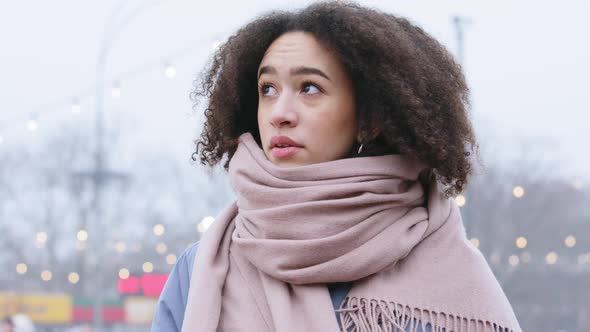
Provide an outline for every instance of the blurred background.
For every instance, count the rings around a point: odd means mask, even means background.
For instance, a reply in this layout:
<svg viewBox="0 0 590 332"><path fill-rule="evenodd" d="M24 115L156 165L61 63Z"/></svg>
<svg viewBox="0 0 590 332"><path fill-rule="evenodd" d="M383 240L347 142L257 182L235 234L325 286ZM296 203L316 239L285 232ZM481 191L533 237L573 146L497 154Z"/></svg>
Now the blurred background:
<svg viewBox="0 0 590 332"><path fill-rule="evenodd" d="M187 246L198 240L220 211L234 199L222 170L208 171L190 159L203 120L201 108L194 108L189 98L194 81L214 51L236 29L258 15L272 9L292 9L306 6L310 1L267 1L113 0L95 1L53 0L0 2L0 303L0 319L19 313L31 320L38 331L148 331L157 299L170 270ZM590 131L587 98L590 51L585 36L590 29L590 2L584 1L362 1L358 2L409 18L447 46L462 65L471 88L472 116L480 142L484 169L480 169L466 192L457 197L470 240L485 256L509 298L524 331L590 331L590 156L589 151Z"/></svg>

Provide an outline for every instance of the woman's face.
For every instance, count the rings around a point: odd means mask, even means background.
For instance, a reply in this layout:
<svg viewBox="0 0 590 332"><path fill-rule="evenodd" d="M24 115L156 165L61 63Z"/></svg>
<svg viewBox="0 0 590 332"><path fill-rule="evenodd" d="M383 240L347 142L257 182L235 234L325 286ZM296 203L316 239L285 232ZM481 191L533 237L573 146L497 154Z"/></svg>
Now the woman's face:
<svg viewBox="0 0 590 332"><path fill-rule="evenodd" d="M268 159L276 165L284 167L304 165L341 159L348 155L355 141L357 134L357 123L352 83L343 65L338 58L319 43L312 34L303 32L288 32L276 39L268 48L258 69L258 122L262 147Z"/></svg>

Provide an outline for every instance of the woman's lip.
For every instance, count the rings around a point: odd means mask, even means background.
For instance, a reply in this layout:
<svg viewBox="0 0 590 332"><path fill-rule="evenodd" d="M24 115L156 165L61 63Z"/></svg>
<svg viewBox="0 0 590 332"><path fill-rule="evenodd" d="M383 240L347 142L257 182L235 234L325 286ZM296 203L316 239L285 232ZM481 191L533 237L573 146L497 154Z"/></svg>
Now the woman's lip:
<svg viewBox="0 0 590 332"><path fill-rule="evenodd" d="M296 153L296 152L301 148L296 146L278 147L274 146L271 150L273 157L280 159L289 157Z"/></svg>
<svg viewBox="0 0 590 332"><path fill-rule="evenodd" d="M283 145L290 146L301 147L301 144L298 143L287 136L272 136L270 141L270 145L272 149L278 145Z"/></svg>

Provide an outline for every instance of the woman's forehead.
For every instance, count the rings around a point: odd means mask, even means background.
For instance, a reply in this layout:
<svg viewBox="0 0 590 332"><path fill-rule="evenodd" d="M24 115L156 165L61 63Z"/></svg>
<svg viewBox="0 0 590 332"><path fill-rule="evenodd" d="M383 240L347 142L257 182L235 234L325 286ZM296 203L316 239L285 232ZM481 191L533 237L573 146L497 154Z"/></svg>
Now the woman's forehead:
<svg viewBox="0 0 590 332"><path fill-rule="evenodd" d="M338 58L318 41L311 33L299 32L290 32L284 34L275 40L268 48L258 68L259 75L263 73L280 75L293 73L299 68L306 67L317 68L324 72L329 73L339 70L340 63Z"/></svg>

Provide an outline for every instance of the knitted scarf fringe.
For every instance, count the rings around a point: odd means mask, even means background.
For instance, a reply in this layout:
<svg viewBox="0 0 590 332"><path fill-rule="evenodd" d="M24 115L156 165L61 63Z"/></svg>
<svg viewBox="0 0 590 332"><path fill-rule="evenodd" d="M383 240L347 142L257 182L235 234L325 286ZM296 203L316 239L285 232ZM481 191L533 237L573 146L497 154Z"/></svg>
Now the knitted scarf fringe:
<svg viewBox="0 0 590 332"><path fill-rule="evenodd" d="M342 302L340 308L336 310L341 324L341 331L346 332L404 332L408 331L415 332L420 331L425 332L428 325L432 332L514 332L510 329L504 328L493 322L476 319L471 319L455 315L414 308L394 302L364 298L346 297Z"/></svg>

